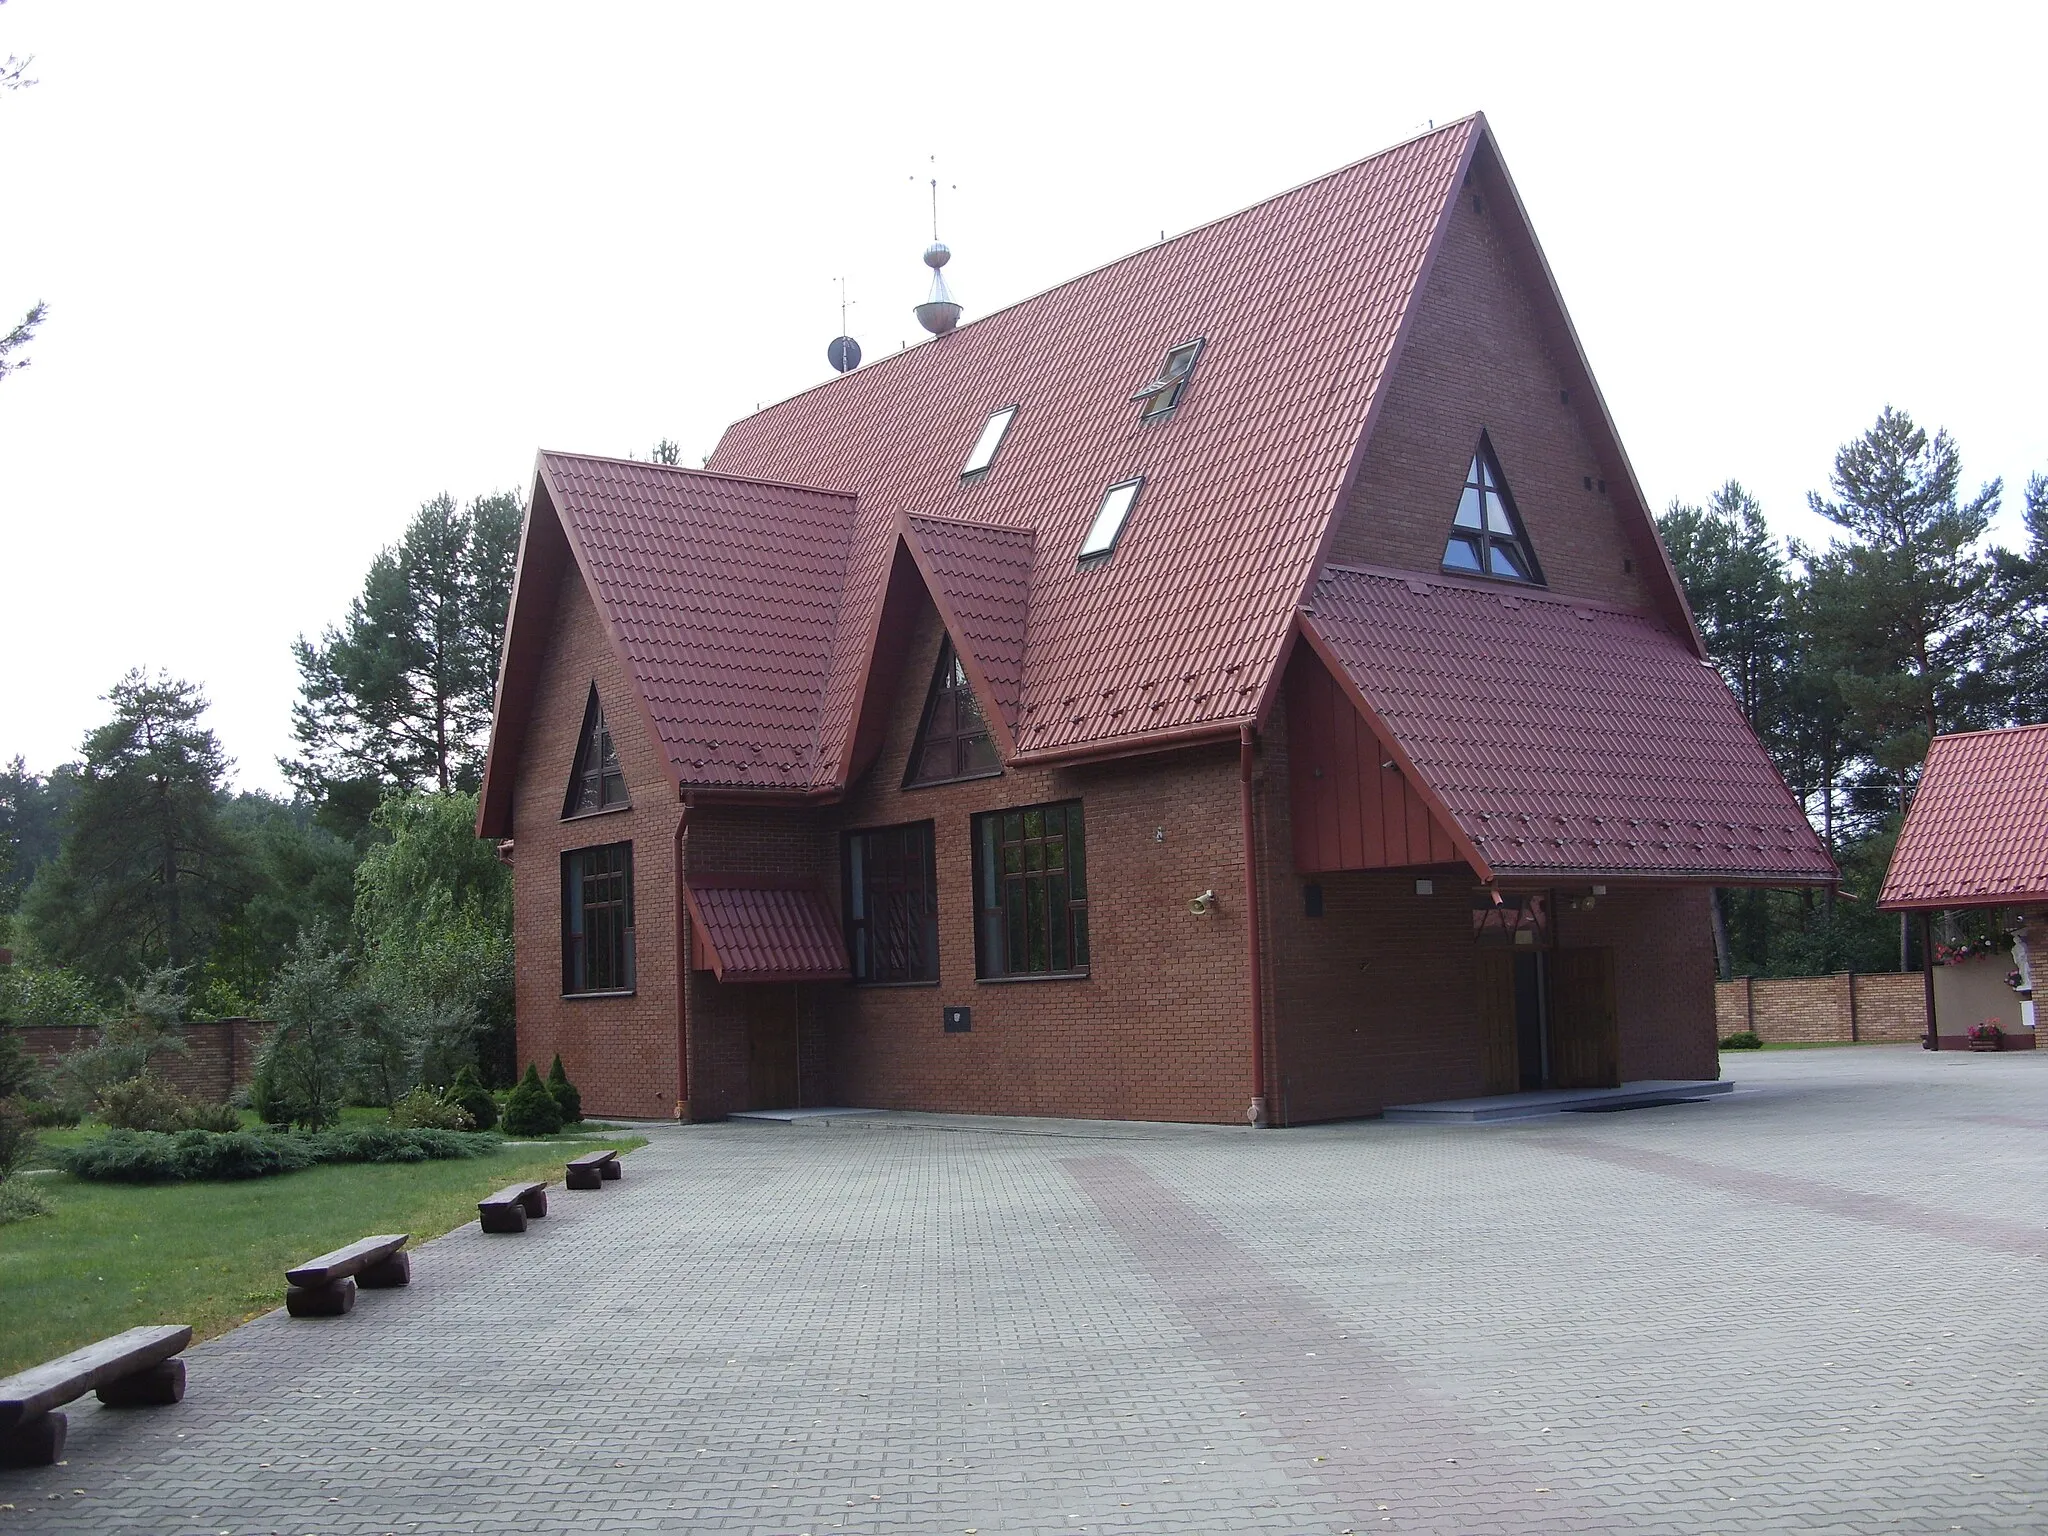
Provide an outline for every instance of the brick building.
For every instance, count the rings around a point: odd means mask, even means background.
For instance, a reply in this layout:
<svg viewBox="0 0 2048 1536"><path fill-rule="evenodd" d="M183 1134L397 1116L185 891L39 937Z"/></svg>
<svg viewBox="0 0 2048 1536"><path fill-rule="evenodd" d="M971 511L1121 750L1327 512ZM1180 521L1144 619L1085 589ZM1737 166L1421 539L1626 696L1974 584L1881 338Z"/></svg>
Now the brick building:
<svg viewBox="0 0 2048 1536"><path fill-rule="evenodd" d="M1710 885L1828 882L1835 872L1702 652L1688 610L1488 128L1479 117L1443 128L738 421L702 472L544 451L535 471L478 830L514 845L521 1060L561 1055L595 1111L645 1115L828 1104L1085 1116L1284 1123L1366 1114L1401 1101L1716 1073Z"/></svg>

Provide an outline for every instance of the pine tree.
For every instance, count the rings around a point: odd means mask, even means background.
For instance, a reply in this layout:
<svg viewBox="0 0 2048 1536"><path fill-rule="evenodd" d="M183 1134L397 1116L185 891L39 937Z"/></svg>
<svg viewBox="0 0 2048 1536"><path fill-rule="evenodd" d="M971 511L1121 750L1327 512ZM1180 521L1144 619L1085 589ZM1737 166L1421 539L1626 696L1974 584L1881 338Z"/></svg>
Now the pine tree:
<svg viewBox="0 0 2048 1536"><path fill-rule="evenodd" d="M282 765L293 782L316 798L342 807L341 821L358 831L377 801L390 789L473 789L480 777L522 514L519 496L509 492L474 499L464 510L445 494L422 505L399 544L379 552L343 624L326 630L317 645L301 637L293 646L302 681L292 716L301 756Z"/></svg>
<svg viewBox="0 0 2048 1536"><path fill-rule="evenodd" d="M114 717L89 735L60 854L41 869L23 901L22 921L35 946L50 959L73 966L107 985L158 965L187 966L205 957L224 913L240 898L248 881L243 850L220 818L221 784L229 765L212 732L199 723L208 703L196 685L136 670L109 691Z"/></svg>

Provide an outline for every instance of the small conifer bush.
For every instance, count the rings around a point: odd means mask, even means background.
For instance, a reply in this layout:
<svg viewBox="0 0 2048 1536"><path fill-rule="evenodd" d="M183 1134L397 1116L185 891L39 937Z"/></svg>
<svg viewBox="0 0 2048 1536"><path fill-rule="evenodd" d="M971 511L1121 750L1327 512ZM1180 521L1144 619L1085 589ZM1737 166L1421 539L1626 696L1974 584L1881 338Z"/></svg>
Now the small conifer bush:
<svg viewBox="0 0 2048 1536"><path fill-rule="evenodd" d="M560 1105L541 1078L535 1065L530 1063L524 1076L513 1090L504 1107L501 1127L506 1134L517 1136L550 1136L561 1129L562 1121Z"/></svg>
<svg viewBox="0 0 2048 1536"><path fill-rule="evenodd" d="M497 1100L493 1094L483 1086L473 1067L465 1066L456 1076L446 1095L470 1114L475 1130L489 1130L496 1125L499 1115Z"/></svg>
<svg viewBox="0 0 2048 1536"><path fill-rule="evenodd" d="M1721 1050L1759 1050L1765 1044L1756 1033L1749 1031L1742 1031L1723 1038L1718 1042Z"/></svg>
<svg viewBox="0 0 2048 1536"><path fill-rule="evenodd" d="M561 1112L561 1117L563 1125L574 1125L583 1119L579 1091L567 1077L560 1055L556 1052L546 1084Z"/></svg>

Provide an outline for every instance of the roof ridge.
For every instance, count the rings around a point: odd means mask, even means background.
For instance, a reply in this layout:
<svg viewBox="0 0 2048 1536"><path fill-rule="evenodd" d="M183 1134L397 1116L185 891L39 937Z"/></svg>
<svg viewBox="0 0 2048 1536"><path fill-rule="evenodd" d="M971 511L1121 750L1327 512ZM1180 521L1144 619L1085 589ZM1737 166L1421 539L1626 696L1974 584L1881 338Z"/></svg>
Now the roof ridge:
<svg viewBox="0 0 2048 1536"><path fill-rule="evenodd" d="M947 335L965 334L979 325L1144 255L1184 241L1215 227L1349 173L1433 137L1476 125L1485 126L1484 112L1476 110L1463 117L1426 130L1218 216L1200 222L1164 240L1133 249L1017 299L961 325ZM935 336L868 363L865 368L825 380L777 400L729 423L727 429L839 384L946 341L946 336Z"/></svg>
<svg viewBox="0 0 2048 1536"><path fill-rule="evenodd" d="M1572 596L1544 587L1515 585L1456 575L1448 572L1423 572L1349 562L1325 561L1324 573L1339 572L1404 582L1420 580L1442 585L1453 590L1550 604L1563 607L1595 609L1620 616L1644 620L1670 632L1654 613L1604 599Z"/></svg>
<svg viewBox="0 0 2048 1536"><path fill-rule="evenodd" d="M998 522L991 520L936 513L905 512L904 516L909 520L941 523L949 526L1020 534L1035 541L1039 530L1029 525Z"/></svg>
<svg viewBox="0 0 2048 1536"><path fill-rule="evenodd" d="M636 467L737 484L776 489L798 490L853 501L859 500L857 492L787 481L779 481L739 476L698 467L672 465L602 454L587 453L542 448L537 451L538 456Z"/></svg>
<svg viewBox="0 0 2048 1536"><path fill-rule="evenodd" d="M2033 731L2048 731L2048 722L2034 722L2026 724L1977 728L1973 730L1937 733L1931 740L1930 749L1934 742L1955 740L1973 737L1996 735L2007 735Z"/></svg>

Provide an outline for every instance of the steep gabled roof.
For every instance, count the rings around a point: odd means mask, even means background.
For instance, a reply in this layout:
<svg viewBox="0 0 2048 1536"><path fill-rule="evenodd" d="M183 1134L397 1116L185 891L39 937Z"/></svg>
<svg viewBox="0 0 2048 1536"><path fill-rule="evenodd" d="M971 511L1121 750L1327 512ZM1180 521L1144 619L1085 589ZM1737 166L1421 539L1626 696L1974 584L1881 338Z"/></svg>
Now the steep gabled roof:
<svg viewBox="0 0 2048 1536"><path fill-rule="evenodd" d="M1374 569L1332 566L1324 575L1302 620L1305 637L1400 756L1402 770L1470 848L1471 863L1486 877L1608 876L1806 884L1833 881L1837 871L1716 670L1662 626L1642 615L1532 589Z"/></svg>
<svg viewBox="0 0 2048 1536"><path fill-rule="evenodd" d="M1892 858L1879 905L1888 909L1931 909L2048 903L2048 724L1935 737Z"/></svg>
<svg viewBox="0 0 2048 1536"><path fill-rule="evenodd" d="M905 540L955 641L976 691L995 705L994 723L1014 752L1024 663L1031 578L1036 537L1032 530L949 519L913 517L906 519Z"/></svg>

